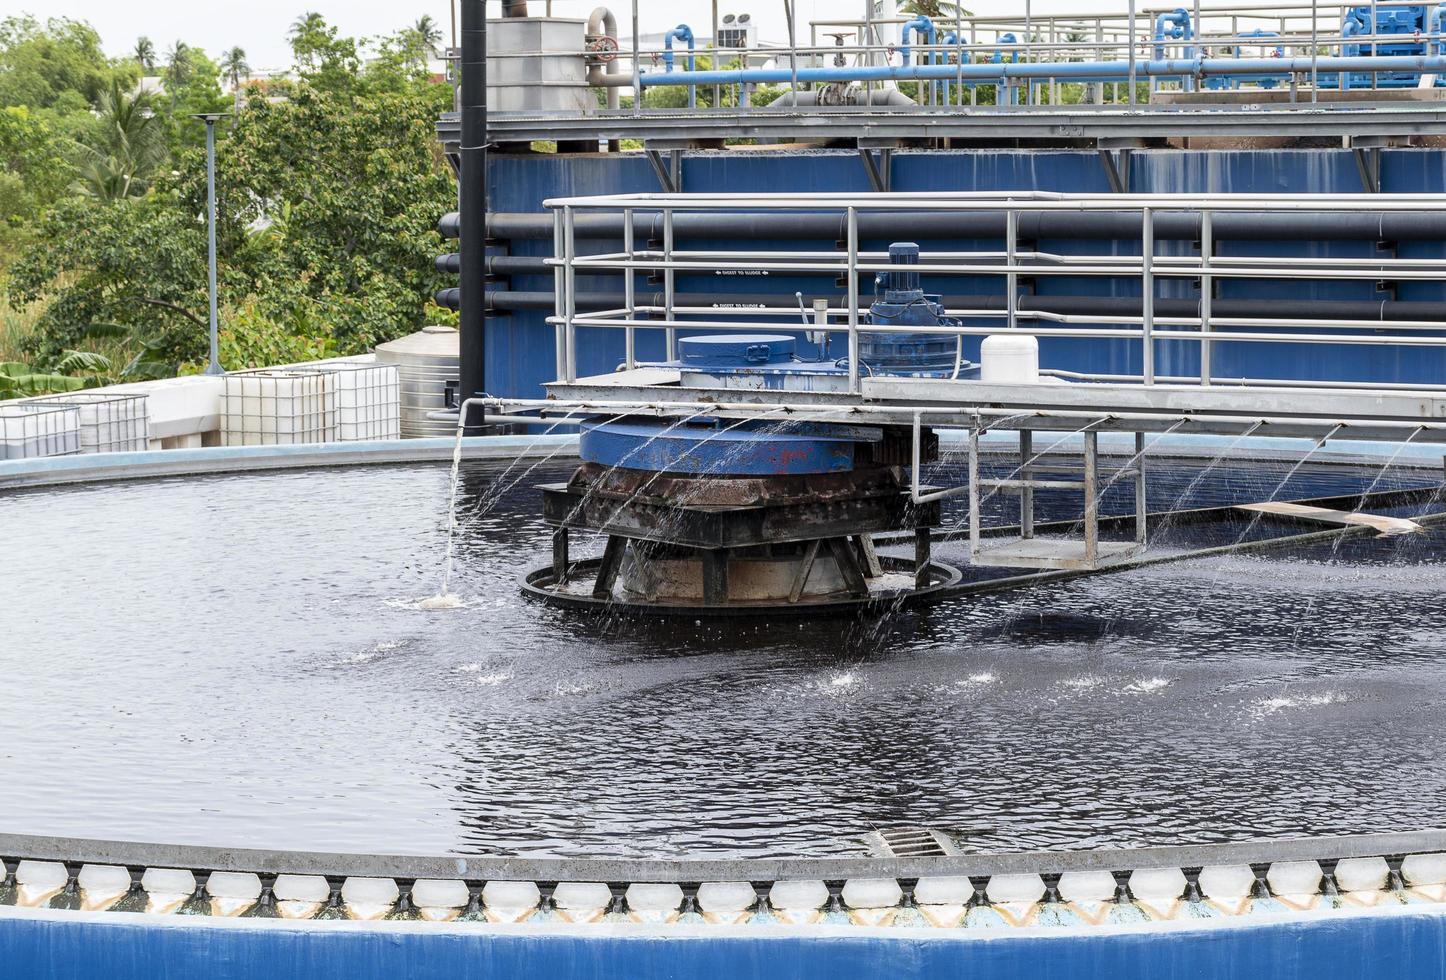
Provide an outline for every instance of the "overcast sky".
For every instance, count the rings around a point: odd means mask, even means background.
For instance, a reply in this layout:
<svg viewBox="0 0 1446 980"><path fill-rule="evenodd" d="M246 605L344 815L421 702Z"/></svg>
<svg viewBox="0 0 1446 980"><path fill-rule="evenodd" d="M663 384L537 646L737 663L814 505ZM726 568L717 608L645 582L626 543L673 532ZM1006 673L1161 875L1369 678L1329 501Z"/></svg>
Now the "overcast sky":
<svg viewBox="0 0 1446 980"><path fill-rule="evenodd" d="M366 37L392 32L429 13L448 34L451 20L448 0L414 0L405 4L389 0L145 0L0 0L0 14L31 13L39 17L59 16L88 21L100 32L108 52L120 56L130 51L137 36L148 35L162 52L178 39L201 47L214 56L236 44L245 49L252 67L258 70L286 67L291 61L285 37L290 23L306 10L316 10L348 35ZM709 33L711 0L639 0L644 34L685 21L701 34ZM773 40L787 39L782 0L719 0L720 14L747 12L760 24L760 36ZM800 39L806 41L808 20L825 16L862 16L864 0L796 0ZM1111 10L1123 7L1123 0L1033 0L1035 11ZM966 5L979 14L1000 14L1020 11L1020 0L977 0ZM584 17L597 5L597 0L553 0L554 15ZM628 34L631 0L616 0L611 5L620 20L620 33ZM544 7L544 0L529 0L536 14ZM495 17L499 5L494 1L490 7Z"/></svg>

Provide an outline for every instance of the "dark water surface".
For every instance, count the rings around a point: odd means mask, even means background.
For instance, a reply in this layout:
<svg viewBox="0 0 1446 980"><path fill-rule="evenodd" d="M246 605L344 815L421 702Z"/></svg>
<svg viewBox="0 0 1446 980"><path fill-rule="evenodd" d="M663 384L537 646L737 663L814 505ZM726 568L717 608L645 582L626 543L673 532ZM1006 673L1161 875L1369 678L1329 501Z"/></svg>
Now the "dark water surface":
<svg viewBox="0 0 1446 980"><path fill-rule="evenodd" d="M944 604L884 621L654 622L580 616L524 601L516 579L549 558L534 484L567 473L549 463L478 508L497 485L497 468L468 468L455 590L468 601L463 610L419 612L413 603L438 591L448 471L429 464L123 483L0 495L5 552L0 599L0 825L7 831L286 848L420 852L452 849L540 854L821 854L854 852L863 831L908 822L963 829L976 848L1093 846L1439 826L1446 787L1446 574L1440 533L1263 555L1213 558ZM1186 502L1268 498L1286 467L1257 463L1213 470ZM1283 497L1370 485L1378 472L1305 467ZM1155 471L1158 504L1174 503L1197 470ZM1232 522L1209 533L1230 541L1247 525Z"/></svg>

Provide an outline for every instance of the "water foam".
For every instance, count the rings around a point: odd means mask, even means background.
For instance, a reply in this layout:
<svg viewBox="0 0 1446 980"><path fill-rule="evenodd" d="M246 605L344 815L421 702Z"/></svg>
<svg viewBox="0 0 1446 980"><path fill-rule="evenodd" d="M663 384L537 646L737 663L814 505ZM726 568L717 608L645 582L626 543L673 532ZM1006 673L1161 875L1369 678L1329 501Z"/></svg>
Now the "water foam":
<svg viewBox="0 0 1446 980"><path fill-rule="evenodd" d="M1251 704L1251 713L1257 718L1264 718L1282 711L1306 708L1323 707L1341 704L1349 700L1348 696L1332 691L1328 691L1320 694L1292 696L1283 695L1260 699Z"/></svg>

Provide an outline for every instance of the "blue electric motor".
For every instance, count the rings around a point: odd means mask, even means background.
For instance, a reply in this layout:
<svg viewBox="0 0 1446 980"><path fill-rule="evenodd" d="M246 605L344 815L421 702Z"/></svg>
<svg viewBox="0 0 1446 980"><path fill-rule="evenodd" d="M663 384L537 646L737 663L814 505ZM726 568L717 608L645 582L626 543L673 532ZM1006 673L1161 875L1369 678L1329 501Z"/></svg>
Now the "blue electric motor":
<svg viewBox="0 0 1446 980"><path fill-rule="evenodd" d="M907 326L957 325L957 321L945 317L939 295L924 294L918 270L920 248L915 242L898 242L888 246L892 270L876 274L875 299L870 308L869 323L874 325ZM861 332L859 338L860 360L873 373L901 375L933 375L952 372L956 364L957 338L946 335L923 333L875 333Z"/></svg>

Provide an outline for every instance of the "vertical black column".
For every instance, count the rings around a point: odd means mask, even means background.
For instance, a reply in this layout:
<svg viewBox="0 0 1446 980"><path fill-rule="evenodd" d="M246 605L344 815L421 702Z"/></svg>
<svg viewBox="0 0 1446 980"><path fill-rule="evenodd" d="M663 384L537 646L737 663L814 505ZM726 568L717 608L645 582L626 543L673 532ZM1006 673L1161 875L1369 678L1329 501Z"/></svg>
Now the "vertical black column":
<svg viewBox="0 0 1446 980"><path fill-rule="evenodd" d="M486 169L487 157L486 0L461 0L461 68L459 209L460 213L460 269L459 402L486 392L485 353L485 331ZM484 421L484 410L475 406L464 421L470 434L477 434Z"/></svg>

